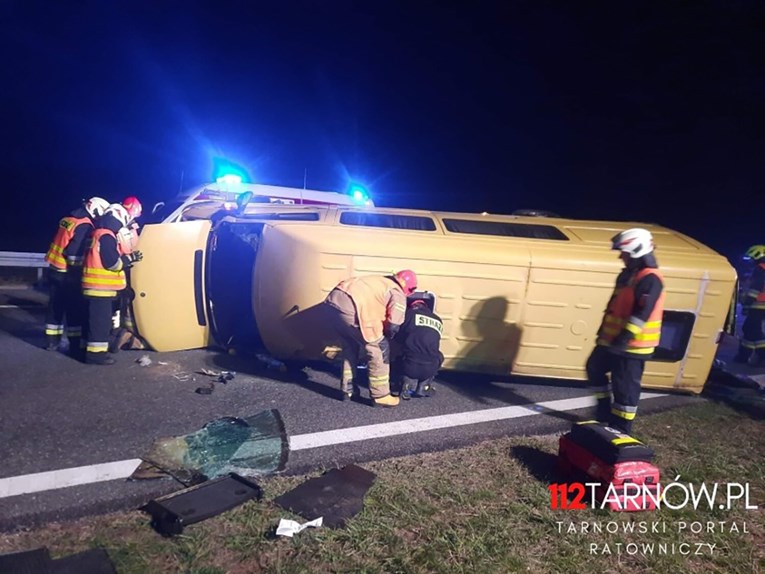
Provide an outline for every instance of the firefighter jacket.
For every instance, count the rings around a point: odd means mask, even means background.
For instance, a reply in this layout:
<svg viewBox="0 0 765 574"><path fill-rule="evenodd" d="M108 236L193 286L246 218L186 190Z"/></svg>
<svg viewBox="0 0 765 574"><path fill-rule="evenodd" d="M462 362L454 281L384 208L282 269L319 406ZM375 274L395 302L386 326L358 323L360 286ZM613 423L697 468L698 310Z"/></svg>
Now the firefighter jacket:
<svg viewBox="0 0 765 574"><path fill-rule="evenodd" d="M744 295L742 302L743 309L758 309L765 310L765 261L758 263L751 276L748 289Z"/></svg>
<svg viewBox="0 0 765 574"><path fill-rule="evenodd" d="M441 318L426 305L418 305L407 309L405 319L395 339L401 343L402 351L402 356L405 362L431 366L437 370L443 361L443 356L440 350L440 342L443 331L443 324Z"/></svg>
<svg viewBox="0 0 765 574"><path fill-rule="evenodd" d="M60 220L59 226L46 254L45 261L49 263L52 270L65 273L69 267L78 267L82 265L87 234L93 229L93 223L85 209L81 208Z"/></svg>
<svg viewBox="0 0 765 574"><path fill-rule="evenodd" d="M338 284L336 288L348 294L354 302L360 329L365 341L369 343L377 342L383 339L385 327L398 327L403 323L406 310L406 297L399 283L393 277L387 276L375 275L356 277L347 279Z"/></svg>
<svg viewBox="0 0 765 574"><path fill-rule="evenodd" d="M663 277L656 267L644 266L634 269L625 268L617 278L615 289L609 302L598 335L597 344L624 351L630 356L648 358L659 344L664 304Z"/></svg>
<svg viewBox="0 0 765 574"><path fill-rule="evenodd" d="M123 262L118 250L118 245L116 235L120 227L118 220L110 215L105 215L97 221L98 227L93 231L86 252L83 267L82 286L83 294L92 297L116 297L118 291L125 289L127 285Z"/></svg>

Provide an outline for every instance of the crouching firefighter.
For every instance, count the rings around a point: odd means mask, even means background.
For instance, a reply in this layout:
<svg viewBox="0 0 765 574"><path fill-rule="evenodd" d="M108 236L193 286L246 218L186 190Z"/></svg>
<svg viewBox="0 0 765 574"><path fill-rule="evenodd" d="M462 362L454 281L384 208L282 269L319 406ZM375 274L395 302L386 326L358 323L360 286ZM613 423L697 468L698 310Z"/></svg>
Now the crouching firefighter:
<svg viewBox="0 0 765 574"><path fill-rule="evenodd" d="M589 386L597 401L597 419L627 433L631 432L632 424L637 412L645 361L650 358L659 343L664 304L663 279L655 259L652 235L645 229L635 228L621 232L612 238L612 249L620 251L620 257L625 266L617 278L615 287L597 335L597 343L586 364ZM611 376L609 386L608 372Z"/></svg>
<svg viewBox="0 0 765 574"><path fill-rule="evenodd" d="M108 355L109 339L112 323L112 309L118 293L127 287L125 268L142 259L141 253L137 251L129 255L121 256L118 249L117 234L129 221L129 214L121 204L111 204L100 219L96 221L83 263L82 290L88 306L88 320L86 352L86 363L105 365L116 362Z"/></svg>
<svg viewBox="0 0 765 574"><path fill-rule="evenodd" d="M66 325L66 333L69 344L69 354L74 357L79 356L81 349L82 326L84 321L85 306L80 288L83 257L88 235L93 228L93 222L104 213L110 203L99 197L92 197L85 202L83 206L60 220L59 226L44 259L49 263L49 290L50 294L45 326L47 350L57 350Z"/></svg>
<svg viewBox="0 0 765 574"><path fill-rule="evenodd" d="M390 350L389 339L394 336L404 320L406 308L406 297L417 289L417 277L412 270L403 270L392 276L375 275L350 278L343 281L332 290L325 301L335 329L342 341L342 366L341 389L345 401L359 394L355 370L360 359L367 361L370 395L373 406L396 407L399 403L399 398L390 395Z"/></svg>
<svg viewBox="0 0 765 574"><path fill-rule="evenodd" d="M396 362L396 371L401 377L401 392L400 397L405 400L411 397L429 397L432 391L434 379L443 362L443 355L440 350L440 342L443 330L443 324L441 318L431 310L426 301L418 298L409 303L404 321L396 336L396 341L401 344L401 356Z"/></svg>

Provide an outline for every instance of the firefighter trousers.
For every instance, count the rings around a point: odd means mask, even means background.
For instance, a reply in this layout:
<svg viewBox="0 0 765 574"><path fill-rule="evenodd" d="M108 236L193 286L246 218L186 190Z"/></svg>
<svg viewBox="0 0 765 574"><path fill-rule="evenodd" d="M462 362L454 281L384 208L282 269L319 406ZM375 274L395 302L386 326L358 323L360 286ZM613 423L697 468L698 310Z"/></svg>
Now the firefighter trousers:
<svg viewBox="0 0 765 574"><path fill-rule="evenodd" d="M390 395L390 374L389 353L385 351L387 347L387 341L384 337L381 341L371 342L366 342L360 330L353 301L347 296L348 304L344 303L339 296L340 301L335 304L327 304L331 314L334 328L342 341L342 366L341 387L344 392L350 392L357 377L356 369L360 360L366 360L369 379L370 398L377 399Z"/></svg>
<svg viewBox="0 0 765 574"><path fill-rule="evenodd" d="M637 412L641 388L641 381L645 363L644 359L631 357L615 353L605 346L597 345L588 359L586 366L589 387L597 401L596 419L629 434L632 429L632 424Z"/></svg>
<svg viewBox="0 0 765 574"><path fill-rule="evenodd" d="M104 353L108 352L109 342L112 324L112 311L115 297L98 297L86 296L88 310L87 337L86 351L89 358L94 354Z"/></svg>
<svg viewBox="0 0 765 574"><path fill-rule="evenodd" d="M64 320L66 304L68 284L66 271L57 271L50 267L48 271L49 299L45 322L45 331L48 347L52 347L57 346L64 332Z"/></svg>
<svg viewBox="0 0 765 574"><path fill-rule="evenodd" d="M750 309L747 314L742 327L742 337L740 341L739 354L748 356L754 350L759 358L765 359L765 309Z"/></svg>

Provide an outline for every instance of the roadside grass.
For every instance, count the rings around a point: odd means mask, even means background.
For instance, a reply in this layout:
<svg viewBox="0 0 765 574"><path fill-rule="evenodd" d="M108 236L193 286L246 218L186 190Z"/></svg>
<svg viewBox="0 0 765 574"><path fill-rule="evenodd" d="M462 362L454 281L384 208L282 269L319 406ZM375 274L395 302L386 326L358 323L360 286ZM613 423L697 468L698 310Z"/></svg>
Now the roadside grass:
<svg viewBox="0 0 765 574"><path fill-rule="evenodd" d="M270 501L304 481L308 476L282 476L262 480L264 502L252 502L186 529L183 535L165 540L149 528L147 516L137 511L86 518L74 522L49 524L39 529L0 536L0 553L47 546L56 557L95 547L106 548L119 573L175 573L211 574L352 572L357 573L499 573L512 572L596 574L642 572L710 574L765 572L765 510L745 510L740 500L729 510L701 508L621 514L604 510L551 510L548 486L554 479L553 466L557 449L557 436L510 437L456 450L384 460L362 465L378 475L366 497L364 510L341 529L307 529L292 538L277 538L274 531L280 517L306 521L276 506ZM656 449L664 485L679 475L681 483L749 483L751 503L765 508L765 425L724 406L704 401L693 406L637 419L638 436ZM626 544L667 544L667 553L628 552ZM607 526L635 525L635 532L608 533ZM582 530L581 523L602 525L602 534ZM695 543L717 545L696 555ZM679 544L689 544L690 555L681 554ZM653 522L659 524L660 533L650 532ZM690 530L701 523L701 533ZM641 522L649 532L639 532ZM735 523L739 532L730 531Z"/></svg>

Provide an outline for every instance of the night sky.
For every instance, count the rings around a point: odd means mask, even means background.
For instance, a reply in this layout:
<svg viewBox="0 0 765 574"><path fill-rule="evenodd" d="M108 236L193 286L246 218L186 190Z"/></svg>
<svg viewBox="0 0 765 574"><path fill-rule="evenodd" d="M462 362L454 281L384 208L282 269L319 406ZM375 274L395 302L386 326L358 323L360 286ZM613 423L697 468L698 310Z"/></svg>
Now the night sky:
<svg viewBox="0 0 765 574"><path fill-rule="evenodd" d="M135 1L51 2L0 0L1 53L0 134L4 186L0 250L45 251L59 219L88 195L102 195L114 201L135 193L147 206L212 178L212 159L222 157L246 166L254 182L301 187L306 175L308 188L345 190L350 178L366 184L378 205L505 213L521 208L545 208L566 216L655 222L683 231L736 260L751 243L765 243L765 113L765 2L650 2L374 1L256 2Z"/></svg>

